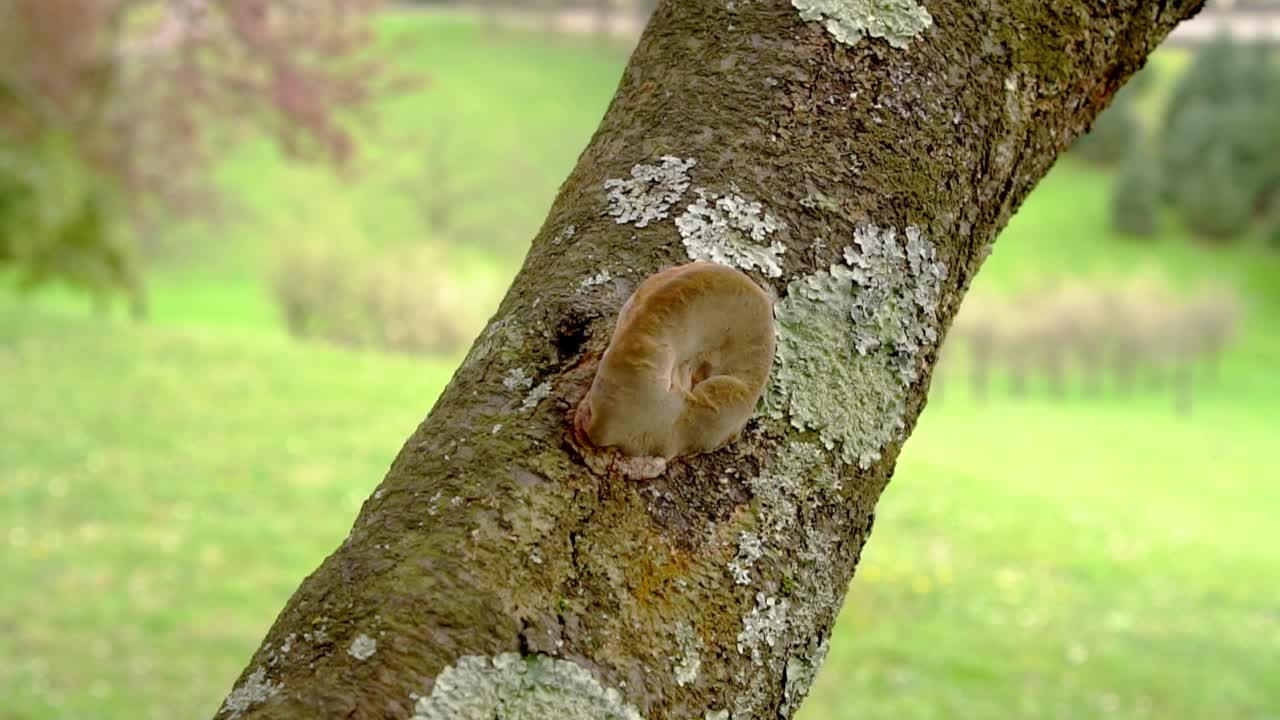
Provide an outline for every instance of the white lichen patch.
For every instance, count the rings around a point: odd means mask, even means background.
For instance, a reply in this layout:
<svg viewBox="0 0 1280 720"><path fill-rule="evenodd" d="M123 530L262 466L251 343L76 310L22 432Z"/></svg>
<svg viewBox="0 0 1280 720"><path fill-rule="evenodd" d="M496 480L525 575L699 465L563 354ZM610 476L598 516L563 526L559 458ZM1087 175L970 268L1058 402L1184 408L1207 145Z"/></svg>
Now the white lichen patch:
<svg viewBox="0 0 1280 720"><path fill-rule="evenodd" d="M377 640L364 634L360 634L355 637L352 642L347 651L349 655L360 661L364 661L373 656L377 650Z"/></svg>
<svg viewBox="0 0 1280 720"><path fill-rule="evenodd" d="M895 230L870 225L859 228L854 238L858 249L845 247L845 263L789 283L787 296L774 308L778 335L774 369L765 409L774 417L788 417L795 428L816 430L827 449L838 449L842 461L865 468L878 459L885 444L902 436L907 390L918 378L926 349L936 343L939 329L937 314L946 267L936 259L936 248L914 227L907 228L903 244Z"/></svg>
<svg viewBox="0 0 1280 720"><path fill-rule="evenodd" d="M273 660L286 658L292 649L294 640L297 638L297 633L290 633L280 645L277 653Z"/></svg>
<svg viewBox="0 0 1280 720"><path fill-rule="evenodd" d="M936 259L936 249L915 226L909 226L905 233L905 247L898 243L894 229L880 230L873 225L859 228L854 237L860 252L846 246L844 254L858 292L852 308L858 353L863 356L886 347L896 363L904 385L909 385L917 379L921 363L922 350L937 343L939 326L937 312L941 296L941 284L946 276L946 267Z"/></svg>
<svg viewBox="0 0 1280 720"><path fill-rule="evenodd" d="M842 603L844 585L831 560L840 551L841 529L822 521L830 515L828 509L841 502L841 481L831 454L816 441L800 440L788 442L777 450L768 466L757 476L748 478L757 516L756 528L764 546L794 553L779 587L786 600L777 600L757 592L755 608L744 618L742 632L737 639L740 652L749 647L754 662L790 672L795 679L791 692L800 697L802 662L817 664L816 653L807 652L808 639L824 633L829 621L825 611ZM773 690L766 673L749 673L742 679L746 686L735 698L735 717L755 717Z"/></svg>
<svg viewBox="0 0 1280 720"><path fill-rule="evenodd" d="M532 387L533 383L532 378L528 376L524 368L518 367L510 370L503 380L503 386L510 390L527 389Z"/></svg>
<svg viewBox="0 0 1280 720"><path fill-rule="evenodd" d="M283 662L287 662L289 653L292 651L294 641L298 638L297 632L288 634L276 649L272 649L269 644L267 647L267 667L274 668Z"/></svg>
<svg viewBox="0 0 1280 720"><path fill-rule="evenodd" d="M464 656L437 676L430 696L416 698L413 720L542 720L546 718L565 720L643 720L638 711L624 700L616 689L603 687L588 670L572 662L539 655L524 657L514 653L505 653L494 657Z"/></svg>
<svg viewBox="0 0 1280 720"><path fill-rule="evenodd" d="M797 533L797 510L799 506L811 503L814 499L828 499L841 489L841 483L828 458L820 446L813 442L797 441L788 444L778 452L766 470L748 481L754 496L758 499L762 531L767 532L770 543L794 541Z"/></svg>
<svg viewBox="0 0 1280 720"><path fill-rule="evenodd" d="M756 594L757 607L743 619L743 628L737 637L737 647L739 654L750 654L755 665L759 666L764 664L764 647L772 648L788 629L790 604L788 600L766 596L762 591Z"/></svg>
<svg viewBox="0 0 1280 720"><path fill-rule="evenodd" d="M818 645L802 655L794 656L788 659L785 669L783 716L788 716L792 710L796 709L807 695L812 684L825 659L829 649L829 641L824 638Z"/></svg>
<svg viewBox="0 0 1280 720"><path fill-rule="evenodd" d="M570 224L561 230L552 240L553 244L559 245L566 240L576 237L577 229L575 225Z"/></svg>
<svg viewBox="0 0 1280 720"><path fill-rule="evenodd" d="M840 42L851 46L855 45L867 36L885 39L893 47L906 48L914 38L932 25L932 18L927 9L913 0L792 0L792 5L800 11L800 17L807 21L820 21L829 32Z"/></svg>
<svg viewBox="0 0 1280 720"><path fill-rule="evenodd" d="M677 685L683 687L696 681L701 669L701 651L704 646L702 639L688 623L681 623L677 626L676 633L677 643L680 654L675 660L673 671Z"/></svg>
<svg viewBox="0 0 1280 720"><path fill-rule="evenodd" d="M656 478L666 471L667 463L664 457L640 456L632 457L619 455L613 459L613 467L623 476L631 479L642 480Z"/></svg>
<svg viewBox="0 0 1280 720"><path fill-rule="evenodd" d="M717 711L707 711L704 715L704 720L730 720L730 714L728 710L719 710Z"/></svg>
<svg viewBox="0 0 1280 720"><path fill-rule="evenodd" d="M521 407L526 410L534 409L541 401L549 397L552 393L552 384L548 381L544 381L531 389L527 396L523 400Z"/></svg>
<svg viewBox="0 0 1280 720"><path fill-rule="evenodd" d="M738 553L728 566L731 574L738 585L749 585L751 581L751 574L750 570L754 563L763 556L763 545L759 536L754 533L745 531L739 534L739 542Z"/></svg>
<svg viewBox="0 0 1280 720"><path fill-rule="evenodd" d="M607 179L603 185L607 192L608 212L618 224L634 223L636 227L643 228L655 221L667 218L671 207L680 200L692 183L688 171L698 163L693 159L683 159L670 155L661 157L658 165L637 164L632 168L630 179Z"/></svg>
<svg viewBox="0 0 1280 720"><path fill-rule="evenodd" d="M229 718L237 718L244 712L275 695L281 689L282 685L266 679L265 668L259 667L228 695L219 713L224 714Z"/></svg>
<svg viewBox="0 0 1280 720"><path fill-rule="evenodd" d="M776 240L769 240L770 236L786 227L783 222L765 210L760 202L748 200L737 194L736 190L722 196L700 188L695 191L700 198L688 206L685 212L675 220L689 257L694 260L704 260L743 269L758 269L769 277L779 277L782 273L780 258L786 248Z"/></svg>
<svg viewBox="0 0 1280 720"><path fill-rule="evenodd" d="M606 269L583 279L580 283L581 289L586 289L604 284L608 282L612 279L611 273Z"/></svg>

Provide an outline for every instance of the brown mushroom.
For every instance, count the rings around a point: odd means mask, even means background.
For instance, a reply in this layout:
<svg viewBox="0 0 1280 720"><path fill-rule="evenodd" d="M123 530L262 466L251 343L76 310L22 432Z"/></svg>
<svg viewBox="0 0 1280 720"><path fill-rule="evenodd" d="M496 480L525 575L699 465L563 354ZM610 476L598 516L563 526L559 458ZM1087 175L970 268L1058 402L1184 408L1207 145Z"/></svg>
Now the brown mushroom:
<svg viewBox="0 0 1280 720"><path fill-rule="evenodd" d="M698 261L663 270L642 282L624 305L591 386L574 415L577 433L598 448L613 448L626 456L668 459L716 450L736 438L751 416L762 393L773 362L775 343L772 303L769 296L746 274L726 266Z"/></svg>

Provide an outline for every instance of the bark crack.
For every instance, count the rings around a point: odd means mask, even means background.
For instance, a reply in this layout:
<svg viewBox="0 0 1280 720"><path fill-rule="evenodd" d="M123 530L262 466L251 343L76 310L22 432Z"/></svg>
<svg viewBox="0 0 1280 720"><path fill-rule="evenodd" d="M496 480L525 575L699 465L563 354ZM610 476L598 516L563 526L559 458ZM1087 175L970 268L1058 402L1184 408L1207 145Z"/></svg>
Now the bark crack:
<svg viewBox="0 0 1280 720"><path fill-rule="evenodd" d="M575 305L570 305L564 311L555 329L553 344L561 363L566 363L580 352L590 337L589 330L593 321L601 317L601 313L594 308L586 308Z"/></svg>
<svg viewBox="0 0 1280 720"><path fill-rule="evenodd" d="M529 623L525 618L520 618L520 628L517 639L519 652L522 657L528 657L534 653L528 638Z"/></svg>

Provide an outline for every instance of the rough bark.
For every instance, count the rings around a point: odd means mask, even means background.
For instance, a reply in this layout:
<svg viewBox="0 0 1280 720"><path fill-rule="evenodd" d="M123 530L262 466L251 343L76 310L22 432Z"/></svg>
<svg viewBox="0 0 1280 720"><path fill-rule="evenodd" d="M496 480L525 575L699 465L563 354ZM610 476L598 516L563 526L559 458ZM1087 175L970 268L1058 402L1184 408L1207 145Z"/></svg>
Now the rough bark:
<svg viewBox="0 0 1280 720"><path fill-rule="evenodd" d="M877 37L846 45L784 0L680 0L659 3L598 132L568 178L500 309L359 515L347 541L306 579L280 615L219 713L220 718L411 718L441 717L519 717L517 706L560 717L785 718L793 715L817 666L901 445L923 406L938 332L945 328L992 241L1030 189L1175 24L1200 9L1199 0L925 0L933 24L899 48ZM935 297L924 291L937 322L911 311L909 334L924 341L848 355L828 387L858 389L851 397L804 398L803 378L771 394L740 440L717 452L674 461L653 481L589 470L570 436L570 421L629 291L645 276L690 259L676 220L698 201L697 190L762 203L752 222L777 221L764 244L782 243L775 273L761 257L750 273L803 321L803 293L855 264L861 240L926 238L946 271ZM668 155L697 161L666 217L611 216L605 183ZM785 327L780 309L778 372L797 373L829 328ZM843 412L881 442L833 425ZM507 715L484 708L483 692L502 697ZM863 340L858 323L835 334Z"/></svg>

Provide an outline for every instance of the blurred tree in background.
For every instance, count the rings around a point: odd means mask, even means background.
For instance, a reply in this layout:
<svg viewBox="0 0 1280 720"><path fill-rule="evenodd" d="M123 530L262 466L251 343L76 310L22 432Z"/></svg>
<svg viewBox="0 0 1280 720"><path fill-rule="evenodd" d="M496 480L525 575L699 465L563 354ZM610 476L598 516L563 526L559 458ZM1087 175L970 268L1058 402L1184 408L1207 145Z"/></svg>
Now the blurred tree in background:
<svg viewBox="0 0 1280 720"><path fill-rule="evenodd" d="M1126 174L1114 188L1112 221L1117 230L1135 235L1134 195L1139 173L1150 172L1139 166L1154 163L1158 166L1160 199L1171 206L1197 236L1221 242L1239 238L1275 212L1277 190L1280 186L1280 79L1275 46L1265 43L1244 44L1223 33L1199 48L1169 97L1158 132L1154 133L1149 159L1130 158Z"/></svg>
<svg viewBox="0 0 1280 720"><path fill-rule="evenodd" d="M203 172L227 139L246 131L266 131L292 156L341 166L354 150L350 126L373 98L393 88L395 80L367 51L373 38L368 24L378 0L220 0L0 0L0 267L15 267L22 287L63 280L100 298L127 293L135 315L145 314L139 243L166 216L208 215L216 206Z"/></svg>
<svg viewBox="0 0 1280 720"><path fill-rule="evenodd" d="M1166 180L1172 201L1190 229L1200 237L1217 240L1233 239L1247 231L1253 220L1258 187L1256 174L1249 172L1259 159L1250 155L1255 139L1245 133L1245 116L1236 114L1231 107L1219 108L1198 104L1187 109L1172 130L1166 151Z"/></svg>
<svg viewBox="0 0 1280 720"><path fill-rule="evenodd" d="M1160 181L1158 169L1148 149L1142 143L1135 143L1127 153L1111 199L1111 213L1112 223L1116 230L1130 236L1148 237L1157 234L1158 224Z"/></svg>
<svg viewBox="0 0 1280 720"><path fill-rule="evenodd" d="M1208 104L1229 103L1241 94L1246 78L1239 74L1239 48L1233 37L1227 34L1219 34L1196 50L1190 65L1184 73L1168 99L1164 112L1163 127L1172 128L1178 124L1179 117L1195 104Z"/></svg>
<svg viewBox="0 0 1280 720"><path fill-rule="evenodd" d="M1149 88L1148 73L1138 72L1117 91L1109 107L1097 117L1089 132L1079 137L1071 147L1072 153L1085 161L1099 165L1116 165L1125 159L1130 149L1142 134L1142 130L1136 107Z"/></svg>
<svg viewBox="0 0 1280 720"><path fill-rule="evenodd" d="M290 333L297 338L319 339L350 348L370 347L389 352L439 356L457 352L483 327L484 315L468 293L477 291L473 284L465 285L440 269L448 266L445 250L430 243L416 244L369 257L336 243L293 243L285 245L270 277L271 289Z"/></svg>

